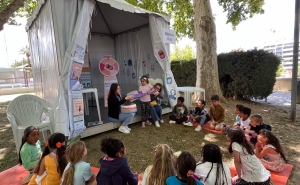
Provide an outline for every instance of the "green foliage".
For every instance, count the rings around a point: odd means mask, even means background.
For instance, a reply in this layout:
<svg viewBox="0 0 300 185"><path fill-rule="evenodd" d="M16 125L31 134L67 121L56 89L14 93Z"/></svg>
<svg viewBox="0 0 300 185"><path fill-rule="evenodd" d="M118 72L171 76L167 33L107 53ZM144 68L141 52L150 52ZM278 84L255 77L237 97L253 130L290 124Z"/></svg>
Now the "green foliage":
<svg viewBox="0 0 300 185"><path fill-rule="evenodd" d="M177 46L174 47L174 51L172 53L171 51L170 57L171 61L188 61L196 58L196 55L191 46L187 45L186 44L185 48L180 48Z"/></svg>
<svg viewBox="0 0 300 185"><path fill-rule="evenodd" d="M296 76L300 76L300 66L298 66L298 70L297 74L299 75Z"/></svg>
<svg viewBox="0 0 300 185"><path fill-rule="evenodd" d="M218 55L218 70L219 74L220 84L224 97L237 97L247 99L253 98L262 99L268 97L272 93L275 82L276 72L280 63L280 58L273 54L262 50L252 50L247 52L241 51L236 51L228 53Z"/></svg>
<svg viewBox="0 0 300 185"><path fill-rule="evenodd" d="M191 1L189 0L176 0L171 1L161 0L124 0L129 3L147 10L167 15L173 18L174 20L173 29L175 29L176 30L177 38L181 38L185 36L187 36L192 39L196 38L195 37L194 26L193 18L194 20L193 6Z"/></svg>
<svg viewBox="0 0 300 185"><path fill-rule="evenodd" d="M283 72L286 72L286 70L284 69L282 64L280 64L276 72L276 77L280 77ZM299 74L299 70L298 73ZM298 75L298 76L299 76L300 75Z"/></svg>
<svg viewBox="0 0 300 185"><path fill-rule="evenodd" d="M247 19L247 18L251 18L256 14L263 14L264 12L264 10L262 8L263 5L265 0L218 0L219 5L223 6L224 12L227 12L227 23L231 23L233 27L233 29L241 22Z"/></svg>
<svg viewBox="0 0 300 185"><path fill-rule="evenodd" d="M26 59L24 57L23 59L19 61L15 60L13 64L10 66L13 68L15 68L23 65L28 63Z"/></svg>
<svg viewBox="0 0 300 185"><path fill-rule="evenodd" d="M172 61L171 64L171 71L173 72L175 80L178 86L195 86L196 84L196 59L191 59L193 60L185 61L186 60L180 61Z"/></svg>
<svg viewBox="0 0 300 185"><path fill-rule="evenodd" d="M254 98L260 99L268 97L272 93L275 82L276 72L280 63L280 58L276 56L272 53L266 52L262 50L252 50L247 52L241 51L234 51L230 53L222 54L218 55L218 70L221 89L225 97L237 97L245 99ZM196 80L196 60L195 59L188 61L171 61L171 69L174 75L174 77L178 86L195 86Z"/></svg>
<svg viewBox="0 0 300 185"><path fill-rule="evenodd" d="M28 18L33 12L37 3L37 0L22 0L18 2L24 2L24 6L22 6L16 11L11 14L9 19L8 19L7 23L11 25L19 25L15 19L17 17L24 17ZM4 12L9 12L10 14L10 11L6 11L10 9L10 5L12 5L12 3L16 0L0 0L0 14L2 14ZM19 5L21 5L21 3L16 3Z"/></svg>

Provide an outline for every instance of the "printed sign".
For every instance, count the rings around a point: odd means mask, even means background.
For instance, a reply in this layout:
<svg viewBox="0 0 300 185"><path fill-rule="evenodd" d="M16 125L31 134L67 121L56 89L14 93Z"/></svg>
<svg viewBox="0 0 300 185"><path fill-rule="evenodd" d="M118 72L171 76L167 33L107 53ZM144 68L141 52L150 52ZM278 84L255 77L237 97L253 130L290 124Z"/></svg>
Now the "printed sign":
<svg viewBox="0 0 300 185"><path fill-rule="evenodd" d="M90 72L82 72L80 77L80 81L84 89L85 88L90 88L91 86L91 77Z"/></svg>
<svg viewBox="0 0 300 185"><path fill-rule="evenodd" d="M79 80L80 78L81 73L83 65L79 63L73 62L72 64L72 68L71 79L74 79Z"/></svg>
<svg viewBox="0 0 300 185"><path fill-rule="evenodd" d="M173 44L177 43L176 42L176 32L177 31L166 28L163 28L163 39L164 43Z"/></svg>
<svg viewBox="0 0 300 185"><path fill-rule="evenodd" d="M168 94L169 99L176 100L176 90L174 89L170 89L169 92L169 96Z"/></svg>

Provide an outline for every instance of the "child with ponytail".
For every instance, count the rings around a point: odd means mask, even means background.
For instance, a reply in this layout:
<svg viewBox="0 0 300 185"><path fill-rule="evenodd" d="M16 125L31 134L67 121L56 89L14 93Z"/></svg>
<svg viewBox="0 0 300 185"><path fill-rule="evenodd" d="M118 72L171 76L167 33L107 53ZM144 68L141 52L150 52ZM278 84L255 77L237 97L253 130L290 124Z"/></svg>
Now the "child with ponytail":
<svg viewBox="0 0 300 185"><path fill-rule="evenodd" d="M83 161L87 153L87 150L84 142L82 141L77 141L68 146L66 150L66 158L68 162L63 175L63 179L61 185L85 185L86 183L89 185L95 184L96 185L95 176L92 172L91 169L90 164Z"/></svg>
<svg viewBox="0 0 300 185"><path fill-rule="evenodd" d="M171 176L167 178L166 183L168 185L203 185L203 183L198 180L194 179L194 172L196 168L196 161L194 157L188 152L183 151L179 156L177 160L177 164L176 166L177 172L177 176Z"/></svg>
<svg viewBox="0 0 300 185"><path fill-rule="evenodd" d="M63 172L67 164L65 157L65 149L66 151L65 142L66 138L64 134L60 133L53 133L48 139L44 148L41 158L38 163L34 170L34 174L30 181L27 185L60 185Z"/></svg>

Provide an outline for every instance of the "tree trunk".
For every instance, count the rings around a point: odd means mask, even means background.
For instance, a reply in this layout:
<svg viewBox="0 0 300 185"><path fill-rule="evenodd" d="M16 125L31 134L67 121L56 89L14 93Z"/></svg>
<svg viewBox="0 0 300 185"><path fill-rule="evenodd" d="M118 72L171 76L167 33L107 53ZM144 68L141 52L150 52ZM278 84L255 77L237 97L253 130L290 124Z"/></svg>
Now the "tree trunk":
<svg viewBox="0 0 300 185"><path fill-rule="evenodd" d="M194 10L194 17L195 35L197 50L197 70L196 83L196 87L200 87L205 89L206 95L205 99L210 101L211 96L216 94L219 95L221 100L224 100L220 87L219 81L217 60L216 45L216 29L211 10L210 0L193 0Z"/></svg>
<svg viewBox="0 0 300 185"><path fill-rule="evenodd" d="M7 5L4 9L0 11L0 31L4 30L3 29L3 26L9 19L13 14L15 12L21 7L25 6L24 5L25 0L15 0L13 1Z"/></svg>

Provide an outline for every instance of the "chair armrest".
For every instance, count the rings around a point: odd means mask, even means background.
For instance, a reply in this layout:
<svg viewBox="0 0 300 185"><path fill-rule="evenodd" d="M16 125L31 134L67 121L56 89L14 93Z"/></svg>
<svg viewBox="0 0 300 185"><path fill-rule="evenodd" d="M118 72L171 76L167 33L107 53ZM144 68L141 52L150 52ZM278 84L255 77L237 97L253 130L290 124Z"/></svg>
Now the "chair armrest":
<svg viewBox="0 0 300 185"><path fill-rule="evenodd" d="M10 122L12 125L12 127L17 127L17 123L14 116L12 115L14 114L8 113L7 112L7 117Z"/></svg>

